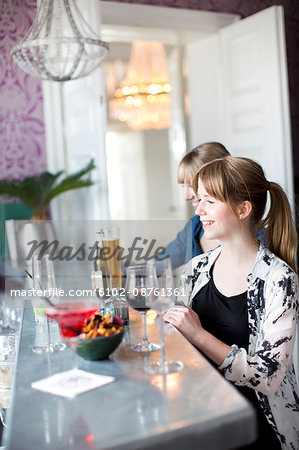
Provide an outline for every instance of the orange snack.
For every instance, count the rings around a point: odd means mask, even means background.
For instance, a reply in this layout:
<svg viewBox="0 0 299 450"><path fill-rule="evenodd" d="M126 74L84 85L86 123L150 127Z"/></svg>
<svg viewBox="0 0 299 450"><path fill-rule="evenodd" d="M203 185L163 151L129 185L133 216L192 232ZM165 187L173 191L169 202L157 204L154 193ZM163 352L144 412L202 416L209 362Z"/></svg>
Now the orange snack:
<svg viewBox="0 0 299 450"><path fill-rule="evenodd" d="M101 314L97 313L93 315L92 314L91 318L85 321L85 325L82 327L83 337L88 339L97 337L102 336L108 336L119 333L124 329L124 323L122 319L117 316L112 317L112 314L108 314L104 316Z"/></svg>

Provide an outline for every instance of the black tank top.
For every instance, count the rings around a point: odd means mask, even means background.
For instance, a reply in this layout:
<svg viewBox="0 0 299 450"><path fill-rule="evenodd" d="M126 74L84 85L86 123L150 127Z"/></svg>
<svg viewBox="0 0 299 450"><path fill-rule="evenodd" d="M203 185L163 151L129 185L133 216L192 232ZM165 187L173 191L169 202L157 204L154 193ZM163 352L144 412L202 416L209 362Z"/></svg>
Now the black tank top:
<svg viewBox="0 0 299 450"><path fill-rule="evenodd" d="M192 308L198 315L204 329L226 344L230 346L234 344L248 351L249 339L248 314L247 305L247 291L238 295L230 297L224 296L216 287L213 279L212 266L210 281L197 293L192 302ZM272 428L269 424L262 410L254 390L246 386L238 386L234 385L240 393L244 395L254 408L257 414L258 432L258 438L255 443L245 448L249 450L263 450L266 448L271 448L271 450L277 450L281 449L279 441ZM216 367L215 363L209 361Z"/></svg>
<svg viewBox="0 0 299 450"><path fill-rule="evenodd" d="M201 321L203 328L223 342L230 346L234 344L248 350L249 336L247 302L247 291L236 296L228 297L219 292L214 283L213 276L211 272L211 279L195 296L192 303L192 308L198 315Z"/></svg>

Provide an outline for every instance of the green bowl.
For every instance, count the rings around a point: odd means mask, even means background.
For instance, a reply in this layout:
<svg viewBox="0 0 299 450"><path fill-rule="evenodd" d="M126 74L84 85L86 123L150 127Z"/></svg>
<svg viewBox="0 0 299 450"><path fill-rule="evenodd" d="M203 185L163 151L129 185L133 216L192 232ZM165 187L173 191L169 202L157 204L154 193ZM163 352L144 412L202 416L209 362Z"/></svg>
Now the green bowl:
<svg viewBox="0 0 299 450"><path fill-rule="evenodd" d="M119 333L108 336L102 336L94 338L88 338L80 340L77 346L76 350L79 355L85 359L92 360L100 360L107 359L112 352L118 347L122 340L124 335L124 330Z"/></svg>

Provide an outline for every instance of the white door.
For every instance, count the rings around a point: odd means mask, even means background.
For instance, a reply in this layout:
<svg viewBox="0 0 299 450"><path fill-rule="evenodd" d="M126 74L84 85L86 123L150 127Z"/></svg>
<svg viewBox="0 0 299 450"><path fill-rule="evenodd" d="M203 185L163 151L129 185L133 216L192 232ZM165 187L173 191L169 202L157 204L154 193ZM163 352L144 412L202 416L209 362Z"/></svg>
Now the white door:
<svg viewBox="0 0 299 450"><path fill-rule="evenodd" d="M221 29L217 34L197 43L187 45L187 56L189 71L191 148L203 142L217 140L226 145L233 155L249 157L258 161L264 169L268 180L278 182L285 190L294 209L293 171L290 126L286 58L283 13L283 7L275 6ZM297 376L299 376L298 353L298 336L294 354Z"/></svg>
<svg viewBox="0 0 299 450"><path fill-rule="evenodd" d="M197 43L187 45L187 53L189 72L191 147L209 140L218 140L226 145L233 155L246 156L256 160L262 165L269 180L279 182L284 188L293 203L293 175L290 128L287 76L283 14L283 7L275 6L223 28L215 35Z"/></svg>

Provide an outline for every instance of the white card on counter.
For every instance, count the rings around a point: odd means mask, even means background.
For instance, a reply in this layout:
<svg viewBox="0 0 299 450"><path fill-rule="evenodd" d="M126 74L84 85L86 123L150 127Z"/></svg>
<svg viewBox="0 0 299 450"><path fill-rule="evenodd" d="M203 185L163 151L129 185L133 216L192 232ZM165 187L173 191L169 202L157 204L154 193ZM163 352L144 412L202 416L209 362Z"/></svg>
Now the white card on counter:
<svg viewBox="0 0 299 450"><path fill-rule="evenodd" d="M31 384L32 388L45 392L69 398L73 398L82 393L101 387L114 381L115 377L94 374L83 370L73 370L57 373L49 377L36 381ZM75 377L79 377L82 381L77 382Z"/></svg>

